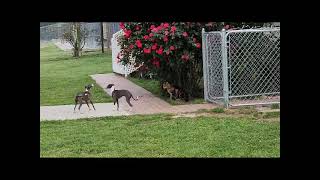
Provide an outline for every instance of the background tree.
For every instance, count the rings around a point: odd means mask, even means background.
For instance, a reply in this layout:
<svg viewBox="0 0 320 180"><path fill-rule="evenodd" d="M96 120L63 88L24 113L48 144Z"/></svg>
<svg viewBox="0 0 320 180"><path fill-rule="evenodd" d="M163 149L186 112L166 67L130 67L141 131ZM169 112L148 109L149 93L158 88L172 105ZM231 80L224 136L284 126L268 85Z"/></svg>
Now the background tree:
<svg viewBox="0 0 320 180"><path fill-rule="evenodd" d="M64 31L63 38L64 40L70 44L73 48L73 56L75 57L79 57L80 55L80 53L85 45L87 37L88 37L88 32L87 30L81 23L77 22L76 23L72 23L69 28L68 27L65 33Z"/></svg>

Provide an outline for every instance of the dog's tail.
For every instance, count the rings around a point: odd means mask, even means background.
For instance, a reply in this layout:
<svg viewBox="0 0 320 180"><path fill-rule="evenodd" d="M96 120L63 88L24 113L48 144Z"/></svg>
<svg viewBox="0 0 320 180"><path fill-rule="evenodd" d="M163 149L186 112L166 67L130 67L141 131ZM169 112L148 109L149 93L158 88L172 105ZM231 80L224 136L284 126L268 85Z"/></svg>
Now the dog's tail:
<svg viewBox="0 0 320 180"><path fill-rule="evenodd" d="M135 101L139 100L139 98L143 97L141 96L137 96L136 99L132 96L131 96Z"/></svg>

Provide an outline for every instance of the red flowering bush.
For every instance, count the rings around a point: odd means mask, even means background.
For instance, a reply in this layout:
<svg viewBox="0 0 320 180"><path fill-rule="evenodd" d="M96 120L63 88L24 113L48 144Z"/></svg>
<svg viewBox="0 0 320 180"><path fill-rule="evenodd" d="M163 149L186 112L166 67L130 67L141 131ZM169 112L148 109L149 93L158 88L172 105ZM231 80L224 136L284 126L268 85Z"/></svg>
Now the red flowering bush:
<svg viewBox="0 0 320 180"><path fill-rule="evenodd" d="M204 28L208 31L219 30L223 27L221 23L205 23L183 22L132 22L130 23L120 23L120 26L124 33L124 36L120 37L119 42L121 49L120 61L124 64L128 63L130 57L135 57L137 63L143 63L151 71L157 75L156 78L162 82L167 81L172 84L181 88L190 96L195 97L199 97L203 96L202 67L202 55L201 32L202 28Z"/></svg>
<svg viewBox="0 0 320 180"><path fill-rule="evenodd" d="M203 84L202 79L203 77L202 66L203 68L202 59L201 31L203 27L207 31L212 31L221 30L222 28L229 29L236 27L242 27L245 23L240 22L238 23L219 23L211 22L207 23L191 22L131 22L129 23L120 23L121 30L123 28L124 35L119 38L119 43L121 46L120 62L124 64L128 63L130 57L134 57L137 63L143 63L151 71L157 75L156 77L162 82L166 81L182 89L190 96L195 97L199 97L203 96ZM252 26L255 24L246 23Z"/></svg>

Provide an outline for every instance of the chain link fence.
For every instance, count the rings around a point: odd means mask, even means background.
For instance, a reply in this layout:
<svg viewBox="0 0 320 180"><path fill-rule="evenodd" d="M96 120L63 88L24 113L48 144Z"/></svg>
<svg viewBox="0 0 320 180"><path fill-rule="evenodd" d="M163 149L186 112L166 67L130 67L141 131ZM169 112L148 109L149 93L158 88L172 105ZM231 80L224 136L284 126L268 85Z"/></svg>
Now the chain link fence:
<svg viewBox="0 0 320 180"><path fill-rule="evenodd" d="M218 32L202 32L203 44L204 90L204 96L207 101L218 103L223 103L227 106L255 105L260 104L267 104L280 103L280 28L266 28L262 29L233 30Z"/></svg>
<svg viewBox="0 0 320 180"><path fill-rule="evenodd" d="M40 27L40 44L46 43L47 42L51 42L55 43L58 47L64 50L69 50L73 47L66 42L62 40L62 35L63 37L64 32L70 28L71 24L72 23L56 23L49 25ZM83 28L85 28L88 32L88 37L85 44L84 49L101 49L101 26L100 22L91 22L89 23L81 23ZM119 24L120 23L103 23L103 27L104 45L106 48L110 48L112 35L120 29Z"/></svg>

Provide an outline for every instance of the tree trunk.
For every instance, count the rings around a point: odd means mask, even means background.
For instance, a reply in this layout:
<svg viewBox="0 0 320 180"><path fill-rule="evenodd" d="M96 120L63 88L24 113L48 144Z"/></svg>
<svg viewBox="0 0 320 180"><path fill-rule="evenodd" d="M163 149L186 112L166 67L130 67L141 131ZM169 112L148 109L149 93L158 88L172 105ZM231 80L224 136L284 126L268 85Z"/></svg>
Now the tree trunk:
<svg viewBox="0 0 320 180"><path fill-rule="evenodd" d="M100 23L101 31L101 43L102 53L104 53L104 41L103 28L103 22Z"/></svg>
<svg viewBox="0 0 320 180"><path fill-rule="evenodd" d="M75 36L75 40L74 53L74 57L79 57L80 53L79 54L80 48L80 25L79 23L75 23L74 27L75 29L75 34L74 32Z"/></svg>
<svg viewBox="0 0 320 180"><path fill-rule="evenodd" d="M79 57L79 50L78 49L74 49L73 54L74 57Z"/></svg>

